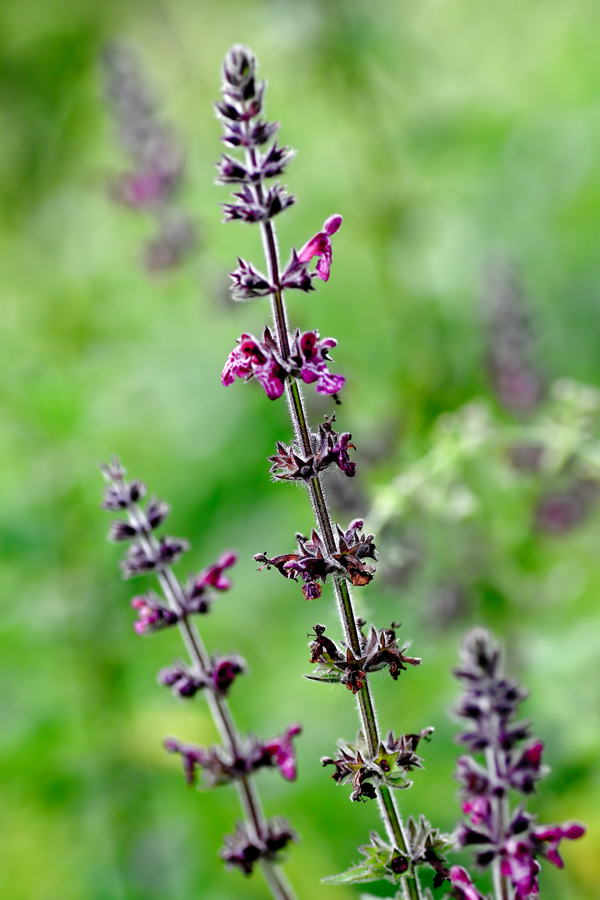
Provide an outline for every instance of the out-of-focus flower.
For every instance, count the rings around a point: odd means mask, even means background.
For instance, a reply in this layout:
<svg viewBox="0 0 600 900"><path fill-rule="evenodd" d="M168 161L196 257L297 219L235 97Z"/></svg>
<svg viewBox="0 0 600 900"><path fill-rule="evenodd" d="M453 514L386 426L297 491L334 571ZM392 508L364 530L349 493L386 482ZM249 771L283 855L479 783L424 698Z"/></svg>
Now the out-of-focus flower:
<svg viewBox="0 0 600 900"><path fill-rule="evenodd" d="M295 751L292 742L292 738L299 734L303 730L300 725L296 724L289 727L282 735L278 736L263 744L264 750L269 753L279 768L282 775L286 780L295 780L297 772Z"/></svg>
<svg viewBox="0 0 600 900"><path fill-rule="evenodd" d="M482 896L478 891L464 868L457 866L453 866L450 870L450 881L453 887L451 896L456 900L483 900Z"/></svg>
<svg viewBox="0 0 600 900"><path fill-rule="evenodd" d="M137 596L131 600L131 605L137 612L138 618L134 625L134 630L140 635L154 632L173 625L178 621L178 615L160 603L159 598L151 591L145 595Z"/></svg>
<svg viewBox="0 0 600 900"><path fill-rule="evenodd" d="M114 122L116 139L130 161L130 168L113 181L111 196L117 201L152 218L156 224L156 233L147 243L144 254L146 267L151 272L175 267L187 256L196 243L196 230L188 216L176 207L176 196L183 182L184 172L184 154L169 125L162 120L158 112L158 104L147 84L134 53L125 44L113 43L106 48L102 57L102 72L106 102Z"/></svg>

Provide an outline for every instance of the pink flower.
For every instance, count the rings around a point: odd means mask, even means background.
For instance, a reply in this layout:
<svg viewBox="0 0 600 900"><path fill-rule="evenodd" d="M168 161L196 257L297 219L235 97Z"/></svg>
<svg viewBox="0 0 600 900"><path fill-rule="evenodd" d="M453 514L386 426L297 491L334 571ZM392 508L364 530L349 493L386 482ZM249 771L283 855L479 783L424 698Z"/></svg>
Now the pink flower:
<svg viewBox="0 0 600 900"><path fill-rule="evenodd" d="M318 332L307 332L296 337L293 352L300 360L300 376L305 383L310 384L317 381L316 391L322 394L335 394L345 385L345 378L340 375L332 375L327 367L328 351L337 345L337 341L332 338L319 339Z"/></svg>
<svg viewBox="0 0 600 900"><path fill-rule="evenodd" d="M501 874L510 878L516 890L516 900L533 900L538 897L539 887L537 877L541 867L534 857L534 853L525 841L519 841L515 838L510 838L506 844L501 866Z"/></svg>
<svg viewBox="0 0 600 900"><path fill-rule="evenodd" d="M222 374L222 382L226 387L234 382L236 377L247 379L253 376L259 381L265 390L269 399L274 400L281 396L284 390L285 379L287 374L275 357L271 346L264 342L260 342L250 334L243 333L238 340L239 345L230 354L225 364Z"/></svg>
<svg viewBox="0 0 600 900"><path fill-rule="evenodd" d="M481 895L473 884L466 870L458 866L453 866L450 870L450 880L454 889L453 896L458 900L482 900Z"/></svg>
<svg viewBox="0 0 600 900"><path fill-rule="evenodd" d="M491 807L489 799L484 796L475 796L463 801L462 808L464 814L470 816L472 825L476 826L483 823L486 824L490 822L491 816Z"/></svg>
<svg viewBox="0 0 600 900"><path fill-rule="evenodd" d="M177 615L169 609L165 607L159 602L158 597L151 592L149 594L134 597L131 601L131 606L137 610L138 619L134 624L134 629L139 635L150 633L172 625L176 623L178 619Z"/></svg>
<svg viewBox="0 0 600 900"><path fill-rule="evenodd" d="M332 258L332 250L330 237L339 230L342 223L342 217L336 214L329 217L324 223L322 231L318 233L305 244L299 252L297 258L299 263L304 263L308 262L315 256L319 257L316 269L316 275L324 281L328 281Z"/></svg>
<svg viewBox="0 0 600 900"><path fill-rule="evenodd" d="M535 843L548 843L550 846L543 848L547 859L559 868L564 868L564 863L558 851L559 846L561 839L577 839L583 836L586 830L584 826L578 823L572 822L567 822L560 825L551 825L535 827L531 833Z"/></svg>
<svg viewBox="0 0 600 900"><path fill-rule="evenodd" d="M270 754L276 764L279 768L282 775L286 780L295 780L296 776L296 762L295 753L292 742L292 738L301 732L302 728L300 725L296 724L290 726L283 734L272 739L263 745L263 749Z"/></svg>
<svg viewBox="0 0 600 900"><path fill-rule="evenodd" d="M195 580L194 585L195 592L210 586L211 587L221 591L228 590L231 586L231 580L223 574L224 570L234 565L237 558L235 552L231 551L225 551L219 558L216 563L202 570Z"/></svg>

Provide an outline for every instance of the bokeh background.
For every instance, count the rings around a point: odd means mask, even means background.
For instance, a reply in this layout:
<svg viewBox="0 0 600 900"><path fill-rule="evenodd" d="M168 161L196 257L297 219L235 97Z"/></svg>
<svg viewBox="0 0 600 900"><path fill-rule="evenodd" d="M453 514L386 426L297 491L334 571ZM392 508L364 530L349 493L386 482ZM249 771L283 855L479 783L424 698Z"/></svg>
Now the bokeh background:
<svg viewBox="0 0 600 900"><path fill-rule="evenodd" d="M218 94L220 59L236 40L253 46L269 83L268 113L283 122L282 138L300 151L285 179L300 202L278 222L282 253L305 242L333 211L344 215L329 284L289 302L292 322L337 337L336 369L348 376L337 423L355 436L359 474L352 484L333 479L332 501L341 522L376 505L382 522L382 568L372 585L356 594L360 612L382 626L395 618L424 664L398 680L376 680L381 726L407 732L432 724L437 730L412 790L399 795L403 808L451 831L457 819L455 723L446 714L458 692L450 674L465 629L484 623L506 642L509 666L532 690L525 709L546 746L552 772L530 805L545 822L575 817L588 823L588 837L565 848L566 870L543 869L544 900L591 900L600 896L599 658L600 570L593 456L600 368L600 164L600 7L591 0L506 0L499 4L450 0L174 0L162 3L6 0L0 5L1 252L2 262L0 468L1 597L0 893L11 900L228 900L265 897L263 882L224 872L216 853L238 813L234 791L186 791L178 763L160 747L164 734L207 743L216 737L202 700L178 702L154 681L157 670L180 654L176 633L137 638L128 601L136 586L118 580L118 549L104 541L109 517L98 508L102 485L97 463L118 452L128 469L174 506L169 530L194 544L181 573L209 564L226 546L240 550L234 586L202 624L210 648L242 652L252 669L235 687L231 704L242 727L270 737L294 719L303 722L299 780L287 786L271 771L259 776L268 814L285 813L302 837L287 866L301 898L348 900L360 891L321 885L318 879L346 868L377 823L375 804L352 804L318 764L340 737L353 738L357 722L350 693L309 683L306 634L317 621L336 627L331 597L305 604L297 586L255 567L254 552L286 553L296 531L311 528L304 492L269 483L265 458L290 431L284 403L269 403L257 384L220 386L222 363L242 329L259 333L267 312L263 302L233 305L227 297L227 275L237 255L262 261L257 229L219 224L225 189L212 186L220 133L210 105ZM181 267L152 276L139 263L152 223L110 201L108 185L127 163L113 139L97 67L102 46L117 38L131 41L187 156L187 179L179 201L199 230L198 248ZM505 397L489 371L495 342L507 334L510 347L542 386L533 399ZM476 401L497 441L460 449L464 420L438 418ZM543 446L561 445L546 465L509 463L522 430L540 427ZM424 497L392 480L407 469L440 488ZM503 288L509 314L498 315L498 283L488 273L497 262L511 273ZM563 429L551 426L564 394L580 402ZM331 410L311 396L312 420ZM551 387L559 379L574 379L582 388ZM369 892L390 897L391 885L375 884ZM431 456L442 435L448 452Z"/></svg>

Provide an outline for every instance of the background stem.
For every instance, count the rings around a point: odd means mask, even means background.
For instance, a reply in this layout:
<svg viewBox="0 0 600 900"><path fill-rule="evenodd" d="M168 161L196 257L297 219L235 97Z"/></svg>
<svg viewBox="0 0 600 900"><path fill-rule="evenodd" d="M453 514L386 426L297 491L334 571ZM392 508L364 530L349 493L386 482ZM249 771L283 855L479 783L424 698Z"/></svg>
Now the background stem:
<svg viewBox="0 0 600 900"><path fill-rule="evenodd" d="M185 613L185 594L178 579L168 566L157 572L157 577L169 606L178 616L178 626L189 655L194 674L205 682L210 680L211 660L195 624ZM261 842L266 829L266 820L256 786L250 777L244 776L235 782L245 821L251 835ZM237 756L242 747L242 741L226 700L207 687L204 692L214 720L224 745ZM260 865L274 900L296 900L296 895L280 867L275 863L261 858ZM130 520L138 532L137 540L151 557L155 557L160 547L143 510L135 504L130 504L127 511Z"/></svg>

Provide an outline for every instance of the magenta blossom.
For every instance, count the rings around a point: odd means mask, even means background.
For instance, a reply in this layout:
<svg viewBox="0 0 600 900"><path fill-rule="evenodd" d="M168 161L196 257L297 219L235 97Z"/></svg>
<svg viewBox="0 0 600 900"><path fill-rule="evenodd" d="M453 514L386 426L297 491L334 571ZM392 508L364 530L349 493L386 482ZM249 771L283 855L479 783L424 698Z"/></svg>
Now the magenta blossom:
<svg viewBox="0 0 600 900"><path fill-rule="evenodd" d="M225 364L221 378L223 385L227 386L233 383L236 377L247 379L254 377L260 382L271 400L277 399L283 394L286 371L275 357L272 345L272 337L269 343L259 341L250 334L243 333L238 340L238 345L230 354Z"/></svg>
<svg viewBox="0 0 600 900"><path fill-rule="evenodd" d="M453 866L450 870L450 880L454 889L452 895L457 900L482 900L481 895L473 884L468 874L464 868L457 866Z"/></svg>
<svg viewBox="0 0 600 900"><path fill-rule="evenodd" d="M332 249L330 237L339 230L342 223L342 217L336 214L329 217L324 223L322 231L318 233L305 244L299 252L297 258L299 263L304 263L308 262L315 256L319 257L315 272L318 277L326 282L329 276L332 258Z"/></svg>
<svg viewBox="0 0 600 900"><path fill-rule="evenodd" d="M577 839L583 836L586 830L584 826L578 823L572 822L567 822L560 825L555 825L537 826L532 831L532 836L534 844L543 845L547 843L548 847L543 847L543 851L547 859L559 868L564 868L564 863L558 851L559 846L561 839Z"/></svg>
<svg viewBox="0 0 600 900"><path fill-rule="evenodd" d="M317 392L323 394L335 394L343 387L345 380L344 376L331 374L327 366L329 350L337 345L337 341L332 338L320 339L318 331L301 333L297 330L289 356L285 360L280 354L277 345L271 334L270 329L266 328L261 342L246 332L238 339L238 344L230 354L225 364L221 378L223 384L227 386L233 383L237 377L247 380L254 377L260 382L271 400L279 398L284 390L286 378L299 378L307 384L316 383Z"/></svg>
<svg viewBox="0 0 600 900"><path fill-rule="evenodd" d="M168 626L175 624L178 620L178 616L168 608L163 606L151 591L149 594L135 597L131 600L131 606L137 610L138 618L134 625L134 630L140 635L154 632Z"/></svg>
<svg viewBox="0 0 600 900"><path fill-rule="evenodd" d="M503 876L510 878L516 890L516 900L533 900L538 897L539 887L537 876L541 867L535 858L531 848L526 841L520 840L513 837L507 841L501 864L501 872Z"/></svg>
<svg viewBox="0 0 600 900"><path fill-rule="evenodd" d="M225 551L219 558L217 562L201 571L194 582L194 587L195 593L210 587L223 592L231 587L232 582L228 577L223 574L224 570L234 565L237 558L235 552L231 551Z"/></svg>
<svg viewBox="0 0 600 900"><path fill-rule="evenodd" d="M490 801L486 796L474 796L469 798L462 803L462 809L464 813L470 817L472 825L476 826L480 824L490 824L492 813Z"/></svg>
<svg viewBox="0 0 600 900"><path fill-rule="evenodd" d="M296 777L296 762L295 753L292 742L292 738L301 732L302 728L300 725L296 724L290 726L282 735L278 736L263 744L263 749L270 754L275 763L279 768L282 775L286 780L293 781Z"/></svg>
<svg viewBox="0 0 600 900"><path fill-rule="evenodd" d="M337 341L332 338L319 339L318 331L297 334L292 352L300 360L300 376L307 385L317 381L316 389L319 394L335 394L345 385L345 378L340 375L332 375L327 367L328 351L337 345Z"/></svg>

